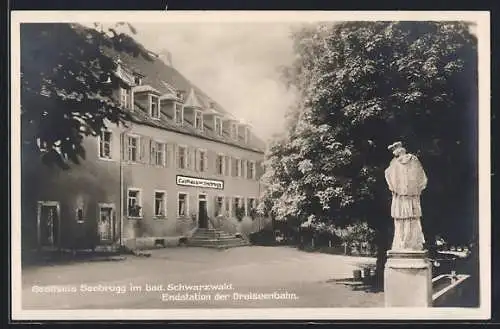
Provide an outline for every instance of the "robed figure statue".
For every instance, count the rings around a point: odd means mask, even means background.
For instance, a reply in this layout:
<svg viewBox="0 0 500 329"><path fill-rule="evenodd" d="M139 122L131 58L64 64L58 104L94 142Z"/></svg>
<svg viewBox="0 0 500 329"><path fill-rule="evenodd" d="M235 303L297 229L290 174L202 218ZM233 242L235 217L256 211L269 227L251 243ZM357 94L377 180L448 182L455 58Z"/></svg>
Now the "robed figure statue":
<svg viewBox="0 0 500 329"><path fill-rule="evenodd" d="M407 153L401 142L395 142L387 148L393 153L394 157L385 171L385 176L389 189L392 193L391 216L394 220L394 236L392 246L392 250L412 250L421 251L425 242L420 219L422 215L420 196L427 184L427 177L421 163L415 155Z"/></svg>

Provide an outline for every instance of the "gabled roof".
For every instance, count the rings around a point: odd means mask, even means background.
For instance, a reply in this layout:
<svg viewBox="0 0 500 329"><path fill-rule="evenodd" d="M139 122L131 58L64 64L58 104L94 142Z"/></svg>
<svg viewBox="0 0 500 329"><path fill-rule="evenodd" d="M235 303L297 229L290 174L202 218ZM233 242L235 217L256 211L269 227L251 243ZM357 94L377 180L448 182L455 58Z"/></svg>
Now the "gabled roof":
<svg viewBox="0 0 500 329"><path fill-rule="evenodd" d="M196 94L193 89L190 90L184 105L187 107L197 108L201 108L205 107L203 105L196 95Z"/></svg>
<svg viewBox="0 0 500 329"><path fill-rule="evenodd" d="M219 114L228 119L238 121L230 112L226 111L223 107L208 96L202 90L192 83L174 68L164 63L163 60L153 55L149 59L142 55L134 56L126 52L120 52L111 47L103 47L103 52L107 55L116 60L127 69L140 74L142 78L142 84L148 87L136 87L154 90L162 95L161 99L175 99L177 90L187 94L185 100L189 105L206 109L207 113L214 112ZM134 107L139 110L132 112L133 121L155 127L169 130L215 141L262 153L265 148L265 143L256 136L253 137L250 144L246 144L240 141L236 141L225 135L220 136L206 128L201 132L193 127L187 126L180 126L168 120L153 120L147 115L148 111L136 103Z"/></svg>
<svg viewBox="0 0 500 329"><path fill-rule="evenodd" d="M238 119L191 82L173 67L166 64L160 58L150 54L150 59L142 55L135 56L125 52L118 51L111 47L103 47L103 52L107 55L116 60L127 69L139 74L142 79L142 84L162 95L161 99L168 99L173 100L177 97L176 92L180 91L187 95L186 101L189 102L188 105L200 107L208 110L207 113L214 112L230 120L239 121ZM251 144L246 144L242 142L233 140L227 136L220 136L207 129L201 132L192 127L186 126L179 126L174 123L167 120L151 120L147 114L147 109L140 108L139 104L133 104L137 108L143 111L132 111L134 121L148 125L212 140L221 142L257 152L264 152L265 147L265 143L256 136L252 137ZM140 43L136 43L142 48L145 49Z"/></svg>

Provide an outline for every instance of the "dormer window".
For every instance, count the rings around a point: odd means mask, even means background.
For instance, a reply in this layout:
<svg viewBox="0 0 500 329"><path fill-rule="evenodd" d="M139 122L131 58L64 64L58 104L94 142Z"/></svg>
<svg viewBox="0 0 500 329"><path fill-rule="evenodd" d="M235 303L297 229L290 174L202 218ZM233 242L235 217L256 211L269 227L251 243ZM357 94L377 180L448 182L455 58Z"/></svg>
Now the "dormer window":
<svg viewBox="0 0 500 329"><path fill-rule="evenodd" d="M238 134L237 133L237 124L235 123L231 123L230 134L232 139L237 139Z"/></svg>
<svg viewBox="0 0 500 329"><path fill-rule="evenodd" d="M222 120L221 118L216 116L214 119L214 131L220 136L222 136L223 133Z"/></svg>
<svg viewBox="0 0 500 329"><path fill-rule="evenodd" d="M202 112L197 110L196 112L195 110L195 128L201 130L203 130L203 119Z"/></svg>
<svg viewBox="0 0 500 329"><path fill-rule="evenodd" d="M120 104L123 108L130 109L131 107L131 89L126 87L120 87Z"/></svg>
<svg viewBox="0 0 500 329"><path fill-rule="evenodd" d="M175 120L176 124L182 125L183 121L183 105L179 103L175 103Z"/></svg>
<svg viewBox="0 0 500 329"><path fill-rule="evenodd" d="M142 78L138 76L136 76L134 80L135 84L138 85L142 85Z"/></svg>
<svg viewBox="0 0 500 329"><path fill-rule="evenodd" d="M151 117L155 119L159 119L160 117L160 116L159 97L152 95L150 95L150 113Z"/></svg>

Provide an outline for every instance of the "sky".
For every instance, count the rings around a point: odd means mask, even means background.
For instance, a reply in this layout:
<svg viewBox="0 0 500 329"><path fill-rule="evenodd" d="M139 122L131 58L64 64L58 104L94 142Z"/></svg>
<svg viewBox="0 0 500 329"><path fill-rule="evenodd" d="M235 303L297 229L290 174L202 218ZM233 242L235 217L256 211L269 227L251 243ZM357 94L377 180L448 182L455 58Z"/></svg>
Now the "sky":
<svg viewBox="0 0 500 329"><path fill-rule="evenodd" d="M293 59L292 42L289 36L292 25L285 23L261 23L170 23L132 24L138 30L134 38L150 50L159 53L166 50L171 53L173 66L182 74L235 116L251 124L256 135L265 140L284 131L284 118L286 110L294 102L294 93L288 90L280 79L278 68L282 65L289 65Z"/></svg>

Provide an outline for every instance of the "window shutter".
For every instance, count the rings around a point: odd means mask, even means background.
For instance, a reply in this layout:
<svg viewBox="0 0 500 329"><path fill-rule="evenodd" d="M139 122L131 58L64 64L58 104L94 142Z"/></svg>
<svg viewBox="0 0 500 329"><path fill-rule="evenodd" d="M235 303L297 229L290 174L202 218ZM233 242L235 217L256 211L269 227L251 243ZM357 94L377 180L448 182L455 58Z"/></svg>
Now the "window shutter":
<svg viewBox="0 0 500 329"><path fill-rule="evenodd" d="M218 213L220 210L218 209L217 198L219 197L215 196L214 195L213 208L213 216L216 217L217 217Z"/></svg>
<svg viewBox="0 0 500 329"><path fill-rule="evenodd" d="M122 138L122 146L123 146L121 151L122 155L122 159L124 160L128 160L128 145L129 147L128 140L128 136L124 134L121 138Z"/></svg>
<svg viewBox="0 0 500 329"><path fill-rule="evenodd" d="M162 144L163 152L163 166L166 167L167 167L168 161L169 160L168 155L168 145L165 143Z"/></svg>
<svg viewBox="0 0 500 329"><path fill-rule="evenodd" d="M155 144L154 146L154 141L152 140L151 139L149 143L150 157L150 164L155 164L156 161L155 160L154 148Z"/></svg>
<svg viewBox="0 0 500 329"><path fill-rule="evenodd" d="M186 160L186 167L189 169L193 168L191 166L192 161L191 157L192 151L190 147L186 147L186 154L185 152Z"/></svg>
<svg viewBox="0 0 500 329"><path fill-rule="evenodd" d="M139 162L141 162L145 163L147 161L146 154L147 156L147 152L146 148L147 148L149 143L148 142L146 137L145 136L141 136L137 139L139 139L138 143L139 149Z"/></svg>
<svg viewBox="0 0 500 329"><path fill-rule="evenodd" d="M194 164L193 169L196 171L200 171L199 160L200 162L200 155L201 155L199 150L198 149L194 149Z"/></svg>
<svg viewBox="0 0 500 329"><path fill-rule="evenodd" d="M191 148L191 169L196 171L197 170L196 155L197 151L196 148Z"/></svg>
<svg viewBox="0 0 500 329"><path fill-rule="evenodd" d="M175 168L179 168L179 160L178 145L176 144L172 144L173 154L173 167Z"/></svg>
<svg viewBox="0 0 500 329"><path fill-rule="evenodd" d="M208 151L205 151L204 156L204 171L207 172L209 168L208 155Z"/></svg>
<svg viewBox="0 0 500 329"><path fill-rule="evenodd" d="M170 143L166 143L165 146L165 166L167 167L171 167L172 165L172 153L173 155L172 148L172 144Z"/></svg>
<svg viewBox="0 0 500 329"><path fill-rule="evenodd" d="M213 163L214 163L214 168L213 173L215 174L219 174L218 170L219 166L219 157L216 153L215 155Z"/></svg>
<svg viewBox="0 0 500 329"><path fill-rule="evenodd" d="M264 173L264 167L262 161L258 161L257 163L256 161L256 172L255 177L258 181L261 178Z"/></svg>
<svg viewBox="0 0 500 329"><path fill-rule="evenodd" d="M227 155L224 159L225 163L225 175L227 176L231 176L231 158L228 156Z"/></svg>

